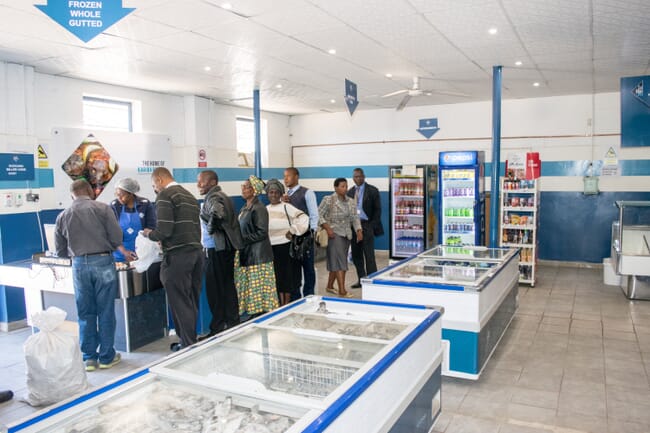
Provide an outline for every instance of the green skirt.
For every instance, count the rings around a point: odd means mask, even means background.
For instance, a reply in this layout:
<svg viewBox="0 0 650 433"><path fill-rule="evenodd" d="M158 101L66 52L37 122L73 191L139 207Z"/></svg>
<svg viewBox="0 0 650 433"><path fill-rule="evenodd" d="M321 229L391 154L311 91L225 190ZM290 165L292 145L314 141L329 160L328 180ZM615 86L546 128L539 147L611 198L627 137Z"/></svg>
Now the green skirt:
<svg viewBox="0 0 650 433"><path fill-rule="evenodd" d="M239 255L238 250L235 257L235 282L238 294L239 306L239 314L241 315L245 313L249 315L268 312L280 307L277 294L273 262L270 262L248 266L240 266Z"/></svg>

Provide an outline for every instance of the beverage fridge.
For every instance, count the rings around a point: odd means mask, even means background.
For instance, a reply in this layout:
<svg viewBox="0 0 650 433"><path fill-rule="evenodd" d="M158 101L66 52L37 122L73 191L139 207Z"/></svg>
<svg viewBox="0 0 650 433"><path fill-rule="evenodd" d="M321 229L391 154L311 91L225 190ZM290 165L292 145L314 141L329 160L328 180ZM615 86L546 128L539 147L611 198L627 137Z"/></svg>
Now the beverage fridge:
<svg viewBox="0 0 650 433"><path fill-rule="evenodd" d="M419 165L415 166L389 166L390 227L390 258L395 259L406 258L430 248L438 243L436 221L438 196L437 191L437 165Z"/></svg>
<svg viewBox="0 0 650 433"><path fill-rule="evenodd" d="M439 241L445 245L483 245L485 237L485 203L484 180L484 152L472 151L459 151L457 152L440 152L439 157L439 184L438 199L440 204L438 217L439 225Z"/></svg>

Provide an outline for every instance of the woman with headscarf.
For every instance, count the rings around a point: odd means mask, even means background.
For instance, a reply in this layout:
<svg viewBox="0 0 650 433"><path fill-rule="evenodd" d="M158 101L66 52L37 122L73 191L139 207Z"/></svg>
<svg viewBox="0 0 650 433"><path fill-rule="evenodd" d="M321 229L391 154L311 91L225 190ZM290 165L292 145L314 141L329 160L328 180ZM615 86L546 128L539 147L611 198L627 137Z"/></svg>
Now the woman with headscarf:
<svg viewBox="0 0 650 433"><path fill-rule="evenodd" d="M140 190L139 184L135 179L129 178L123 178L118 181L115 188L115 194L117 198L111 202L111 206L116 216L123 233L123 244L113 253L116 262L130 262L138 259L135 253L135 241L138 234L141 230L147 228L152 230L156 228L156 214L154 204L147 199L136 195Z"/></svg>
<svg viewBox="0 0 650 433"><path fill-rule="evenodd" d="M309 218L305 213L288 203L280 202L285 190L283 185L278 179L272 179L267 182L266 191L270 203L267 207L269 218L269 235L273 253L273 261L277 292L279 297L280 306L285 305L290 302L291 293L299 289L301 281L301 263L290 256L290 248L292 235L303 235L309 228Z"/></svg>
<svg viewBox="0 0 650 433"><path fill-rule="evenodd" d="M351 226L356 232L357 242L361 242L363 238L360 220L354 199L347 196L347 180L343 178L338 178L334 181L335 193L329 196L324 197L319 206L319 225L327 231L328 236L327 253L327 269L329 273L326 291L344 297L352 297L351 293L347 292L345 286L345 274L348 268L347 254L352 236ZM335 279L338 286L338 291L333 287Z"/></svg>
<svg viewBox="0 0 650 433"><path fill-rule="evenodd" d="M238 253L235 260L235 281L238 294L240 315L246 313L250 319L279 307L273 263L273 253L269 237L269 218L267 210L258 197L264 190L264 181L252 175L241 186L242 196L246 201L239 214L239 222L244 246Z"/></svg>

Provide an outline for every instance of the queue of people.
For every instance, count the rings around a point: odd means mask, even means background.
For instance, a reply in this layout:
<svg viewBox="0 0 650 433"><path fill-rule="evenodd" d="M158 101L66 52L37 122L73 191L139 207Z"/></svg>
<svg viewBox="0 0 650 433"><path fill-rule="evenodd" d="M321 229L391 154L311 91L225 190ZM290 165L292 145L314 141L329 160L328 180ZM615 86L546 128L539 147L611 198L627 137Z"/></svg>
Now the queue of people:
<svg viewBox="0 0 650 433"><path fill-rule="evenodd" d="M115 318L113 304L118 288L115 261L136 261L135 240L139 234L161 245L163 256L159 275L165 288L179 342L171 344L170 349L176 351L237 325L241 318L250 319L273 310L294 300L314 293L315 277L313 244L297 258L291 252L292 238L322 228L327 231L329 242L327 248L328 292L344 297L353 297L346 289L347 253L350 246L359 278L376 271L374 256L374 236L383 233L380 219L381 207L377 189L366 183L363 169L355 168L353 178L356 186L349 190L345 177L334 180L334 193L325 197L318 207L315 192L299 184L299 170L289 166L284 173L284 184L275 178L266 183L252 175L241 184L241 196L246 202L237 213L233 201L220 187L217 172L205 169L197 177L197 188L204 201L201 206L193 194L176 182L168 168L158 167L152 172L151 181L157 195L155 204L137 194L141 188L136 179L126 178L117 181L115 192L116 198L110 206L96 201L92 189L85 179L72 182L73 204L58 216L56 226L56 249L59 256L72 258L73 282L79 321L81 350L87 371L109 368L120 362L122 356L114 350ZM209 332L203 336L197 336L196 327L203 276L205 279L206 295L212 315ZM269 203L266 207L258 197L267 193ZM351 288L360 287L358 280Z"/></svg>

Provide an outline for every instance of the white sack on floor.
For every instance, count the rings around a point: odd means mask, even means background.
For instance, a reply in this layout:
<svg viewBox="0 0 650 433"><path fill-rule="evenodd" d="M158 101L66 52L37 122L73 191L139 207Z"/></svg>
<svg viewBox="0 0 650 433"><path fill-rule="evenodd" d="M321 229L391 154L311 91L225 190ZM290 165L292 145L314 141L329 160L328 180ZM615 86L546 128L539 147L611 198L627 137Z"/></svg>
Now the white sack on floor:
<svg viewBox="0 0 650 433"><path fill-rule="evenodd" d="M33 406L48 405L60 401L85 390L88 386L85 369L77 338L70 335L57 328L65 321L67 312L55 307L49 307L47 310L35 313L32 317L32 324L41 331L29 337L23 346L26 362L28 397L24 400Z"/></svg>

